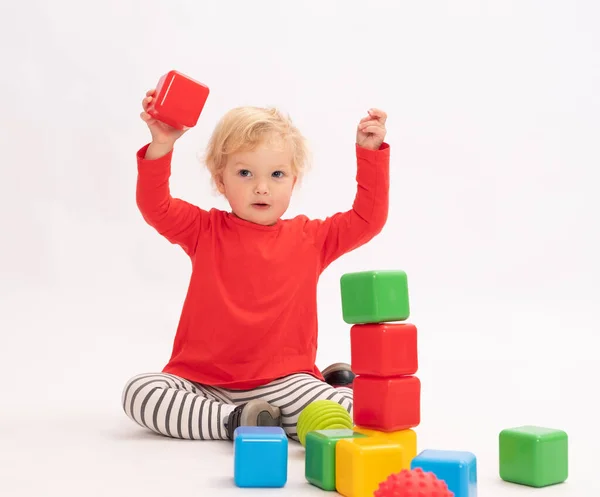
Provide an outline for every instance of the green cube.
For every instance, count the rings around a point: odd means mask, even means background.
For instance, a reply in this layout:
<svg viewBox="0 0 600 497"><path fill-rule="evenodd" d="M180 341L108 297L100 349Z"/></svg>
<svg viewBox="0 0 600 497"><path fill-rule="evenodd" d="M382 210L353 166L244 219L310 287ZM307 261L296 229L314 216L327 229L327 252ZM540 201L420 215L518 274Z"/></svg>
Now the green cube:
<svg viewBox="0 0 600 497"><path fill-rule="evenodd" d="M522 426L515 428L501 430L499 437L499 467L500 477L506 481L534 487L543 487L564 482L568 476L568 437L565 431L533 426Z"/></svg>
<svg viewBox="0 0 600 497"><path fill-rule="evenodd" d="M350 438L363 438L367 436L349 429L332 429L330 430L318 430L307 433L305 447L306 451L305 472L306 479L312 484L324 490L331 491L336 490L336 445L339 440Z"/></svg>
<svg viewBox="0 0 600 497"><path fill-rule="evenodd" d="M343 317L344 321L349 324L360 324L402 321L408 319L410 312L407 276L405 272L400 270L388 270L378 271L371 271L357 272L344 274L340 279Z"/></svg>

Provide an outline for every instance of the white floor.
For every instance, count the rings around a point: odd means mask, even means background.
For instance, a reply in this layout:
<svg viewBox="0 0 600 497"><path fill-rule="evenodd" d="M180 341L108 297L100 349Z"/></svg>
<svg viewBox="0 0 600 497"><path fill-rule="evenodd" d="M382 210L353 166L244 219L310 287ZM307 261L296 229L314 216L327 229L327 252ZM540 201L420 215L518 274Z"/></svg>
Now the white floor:
<svg viewBox="0 0 600 497"><path fill-rule="evenodd" d="M173 495L221 496L268 495L294 496L327 494L304 481L304 449L297 443L290 444L288 484L282 489L240 489L235 487L232 478L232 444L225 442L194 442L173 440L155 436L137 428L121 417L92 414L54 413L42 417L0 418L2 443L0 466L0 495L15 497L71 497L130 496L162 497ZM572 475L567 483L538 490L502 482L497 478L494 436L488 440L473 444L488 450L478 450L479 475L479 496L506 497L526 495L541 495L545 497L572 496L592 496L595 474L591 458L582 457L592 440L576 439L570 444L574 453Z"/></svg>
<svg viewBox="0 0 600 497"><path fill-rule="evenodd" d="M38 294L29 290L26 295L11 294L0 317L0 359L4 383L0 403L0 497L126 497L282 495L293 496L325 494L304 480L303 447L291 443L288 485L282 489L241 489L234 487L232 445L228 442L194 442L169 439L148 433L129 420L120 409L121 388L130 375L152 369L168 353L172 334L166 331L177 312L177 305L165 309L149 298L97 295L95 304L85 296ZM417 428L419 450L427 448L470 450L478 457L479 497L508 497L526 495L550 497L593 497L600 488L597 471L600 437L598 433L597 384L599 377L593 307L573 304L563 307L546 302L520 309L500 303L469 300L474 308L455 323L444 320L458 307L456 303L431 302L431 310L416 317L421 331L419 376L423 384L421 425ZM566 430L570 438L570 476L567 483L539 490L502 482L498 476L498 434L501 429L522 424L537 424ZM323 345L333 351L321 361L328 362L342 353L332 345ZM36 301L38 313L27 312L27 302ZM501 320L495 319L505 308L511 312Z"/></svg>

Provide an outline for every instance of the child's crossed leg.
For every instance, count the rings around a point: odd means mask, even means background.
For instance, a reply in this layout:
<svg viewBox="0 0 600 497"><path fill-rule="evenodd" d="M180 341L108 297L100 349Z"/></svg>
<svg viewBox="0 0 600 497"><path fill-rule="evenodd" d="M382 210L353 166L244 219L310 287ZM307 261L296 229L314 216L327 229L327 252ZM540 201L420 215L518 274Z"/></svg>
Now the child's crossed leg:
<svg viewBox="0 0 600 497"><path fill-rule="evenodd" d="M249 416L267 415L275 418L271 422L265 419L265 424L280 424L291 439L298 441L296 425L302 410L313 401L325 399L334 401L346 408L351 416L353 412L353 390L348 387L335 387L308 374L294 374L250 390L232 390L219 387L201 385L167 373L150 373L135 376L127 382L123 391L122 404L125 413L139 425L162 435L177 438L197 440L231 440L233 431L238 424L245 424L244 416ZM228 422L233 418L233 424Z"/></svg>

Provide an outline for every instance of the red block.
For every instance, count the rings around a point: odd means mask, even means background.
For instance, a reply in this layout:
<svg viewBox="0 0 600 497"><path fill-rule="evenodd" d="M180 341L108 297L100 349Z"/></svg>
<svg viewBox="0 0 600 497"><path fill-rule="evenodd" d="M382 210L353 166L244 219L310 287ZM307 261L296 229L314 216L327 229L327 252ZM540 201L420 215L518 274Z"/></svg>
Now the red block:
<svg viewBox="0 0 600 497"><path fill-rule="evenodd" d="M387 376L412 375L416 373L418 368L417 337L417 330L415 325L407 323L380 323L376 324L362 324L351 326L351 361L352 371L357 375Z"/></svg>
<svg viewBox="0 0 600 497"><path fill-rule="evenodd" d="M173 69L159 79L153 101L149 107L148 112L154 118L177 129L190 128L196 125L201 112L209 95L209 90L207 86Z"/></svg>
<svg viewBox="0 0 600 497"><path fill-rule="evenodd" d="M353 387L354 405L353 417L355 425L380 431L389 432L416 427L420 424L420 408L421 386L420 380L415 376L378 377L370 376L356 376Z"/></svg>

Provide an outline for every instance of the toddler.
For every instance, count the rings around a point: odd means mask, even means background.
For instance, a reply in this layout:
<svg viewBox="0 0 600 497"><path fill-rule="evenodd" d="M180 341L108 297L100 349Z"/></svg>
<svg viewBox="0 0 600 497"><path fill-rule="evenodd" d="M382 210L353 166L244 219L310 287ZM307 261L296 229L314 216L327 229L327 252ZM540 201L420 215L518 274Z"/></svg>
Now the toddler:
<svg viewBox="0 0 600 497"><path fill-rule="evenodd" d="M384 142L386 113L373 108L358 123L355 148L357 192L351 209L320 220L300 215L290 219L281 219L288 207L294 187L301 178L308 160L305 139L291 121L274 108L238 107L225 114L210 137L205 160L216 188L230 204L231 212L215 209L206 210L171 196L169 182L174 144L188 130L177 130L155 120L146 112L156 90L149 90L143 100L141 117L151 133L151 142L137 151L137 204L145 221L167 240L180 246L191 260L192 273L169 360L162 371L136 375L125 384L121 402L126 415L141 426L164 436L197 440L231 440L237 426L282 426L289 438L298 441L296 424L301 411L311 402L322 399L334 400L353 414L350 365L337 363L321 372L315 365L317 346L317 285L320 274L336 259L368 242L383 229L388 215L390 146ZM341 371L350 372L347 384L337 384L334 377Z"/></svg>

